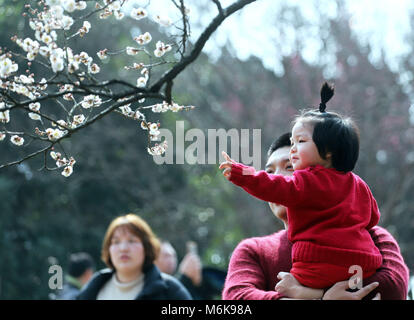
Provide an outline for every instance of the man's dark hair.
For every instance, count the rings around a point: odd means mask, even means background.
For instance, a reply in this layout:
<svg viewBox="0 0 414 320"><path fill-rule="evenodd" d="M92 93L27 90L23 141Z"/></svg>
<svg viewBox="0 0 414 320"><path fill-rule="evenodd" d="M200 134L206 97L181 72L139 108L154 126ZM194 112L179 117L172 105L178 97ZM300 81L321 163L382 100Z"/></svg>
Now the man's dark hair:
<svg viewBox="0 0 414 320"><path fill-rule="evenodd" d="M285 147L289 147L291 146L291 142L290 140L291 136L291 132L287 132L278 137L271 145L268 151L267 156L270 157L274 151L275 151L280 148Z"/></svg>
<svg viewBox="0 0 414 320"><path fill-rule="evenodd" d="M68 273L71 276L77 278L83 275L86 270L90 269L94 269L94 261L92 257L87 253L83 252L78 252L80 253L75 253L71 254L69 258Z"/></svg>

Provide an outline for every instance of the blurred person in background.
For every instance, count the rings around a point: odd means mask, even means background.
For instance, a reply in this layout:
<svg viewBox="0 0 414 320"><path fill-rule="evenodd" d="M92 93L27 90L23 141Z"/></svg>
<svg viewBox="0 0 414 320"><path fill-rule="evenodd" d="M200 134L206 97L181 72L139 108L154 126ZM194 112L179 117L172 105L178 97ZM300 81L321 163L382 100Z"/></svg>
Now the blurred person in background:
<svg viewBox="0 0 414 320"><path fill-rule="evenodd" d="M110 224L106 232L103 242L101 258L108 268L96 272L90 281L82 290L77 299L82 300L188 300L192 299L187 289L176 279L170 275L160 272L154 263L160 251L160 242L148 224L141 218L133 213L115 218Z"/></svg>
<svg viewBox="0 0 414 320"><path fill-rule="evenodd" d="M162 240L160 254L155 263L161 271L174 276L187 288L194 299L199 300L208 300L219 299L223 287L226 274L224 271L211 267L203 267L201 260L198 253L197 244L192 241L187 242L187 252L178 267L178 272L176 273L178 264L176 251L169 241Z"/></svg>
<svg viewBox="0 0 414 320"><path fill-rule="evenodd" d="M61 300L74 300L77 296L84 285L89 281L93 274L95 269L95 264L93 259L88 253L82 252L77 253L73 253L69 256L68 267L68 271L65 277L65 283L62 290L58 291L56 299Z"/></svg>

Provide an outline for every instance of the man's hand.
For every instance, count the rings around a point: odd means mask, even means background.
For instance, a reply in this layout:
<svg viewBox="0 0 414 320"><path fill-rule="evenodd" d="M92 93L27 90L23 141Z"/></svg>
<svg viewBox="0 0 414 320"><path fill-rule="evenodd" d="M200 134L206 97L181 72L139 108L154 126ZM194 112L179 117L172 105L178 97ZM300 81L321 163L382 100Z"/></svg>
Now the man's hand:
<svg viewBox="0 0 414 320"><path fill-rule="evenodd" d="M235 161L229 157L227 153L223 151L222 150L222 154L225 160L225 162L222 162L219 167L220 170L223 170L223 175L228 179L230 179L232 164L236 162Z"/></svg>
<svg viewBox="0 0 414 320"><path fill-rule="evenodd" d="M346 290L349 288L349 280L345 280L337 283L327 290L322 299L325 300L360 300L369 294L373 290L378 287L379 283L378 282L374 282L366 286L355 292L350 292ZM381 300L380 292L371 300Z"/></svg>
<svg viewBox="0 0 414 320"><path fill-rule="evenodd" d="M184 275L191 279L191 280L195 286L199 286L201 284L202 280L202 264L200 259L198 255L190 252L186 254L186 255L183 259L179 267L179 272Z"/></svg>
<svg viewBox="0 0 414 320"><path fill-rule="evenodd" d="M323 295L323 289L315 289L303 286L296 279L292 274L285 272L278 272L277 278L281 280L275 285L275 290L287 297L294 299L320 299Z"/></svg>

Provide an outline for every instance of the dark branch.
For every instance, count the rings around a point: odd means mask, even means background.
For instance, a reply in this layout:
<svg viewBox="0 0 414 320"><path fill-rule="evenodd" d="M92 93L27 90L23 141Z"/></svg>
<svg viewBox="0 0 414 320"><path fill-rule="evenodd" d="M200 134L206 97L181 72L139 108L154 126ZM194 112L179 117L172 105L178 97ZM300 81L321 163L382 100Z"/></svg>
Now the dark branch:
<svg viewBox="0 0 414 320"><path fill-rule="evenodd" d="M154 83L150 89L150 91L155 92L159 92L162 86L169 81L171 81L199 56L206 43L215 31L221 24L225 19L235 12L241 9L245 6L257 0L239 0L225 9L215 17L196 42L192 51L189 56L184 57L180 62L167 72L155 83Z"/></svg>
<svg viewBox="0 0 414 320"><path fill-rule="evenodd" d="M223 10L221 4L219 0L212 0L216 5L218 9L219 13L219 14L223 14Z"/></svg>

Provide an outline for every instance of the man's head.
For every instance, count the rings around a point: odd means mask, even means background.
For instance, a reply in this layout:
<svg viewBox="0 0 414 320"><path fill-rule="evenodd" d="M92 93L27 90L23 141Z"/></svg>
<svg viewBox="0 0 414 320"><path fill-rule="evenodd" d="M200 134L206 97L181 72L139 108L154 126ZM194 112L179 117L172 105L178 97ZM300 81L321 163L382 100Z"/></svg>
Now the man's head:
<svg viewBox="0 0 414 320"><path fill-rule="evenodd" d="M290 147L291 143L290 140L291 134L289 132L282 135L273 142L270 147L268 151L268 159L266 164L265 171L271 174L292 175L293 171L293 168L290 162ZM283 221L287 228L287 218L286 207L273 203L268 202L270 207L275 216Z"/></svg>
<svg viewBox="0 0 414 320"><path fill-rule="evenodd" d="M166 273L172 275L175 273L177 266L177 257L176 252L174 248L169 241L162 241L161 244L160 253L158 257L155 261L156 266L160 269L161 272Z"/></svg>
<svg viewBox="0 0 414 320"><path fill-rule="evenodd" d="M87 253L83 252L78 252L80 253L75 253L71 254L69 258L68 271L68 275L79 280L84 285L90 278L94 272L95 266L93 258Z"/></svg>

